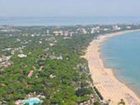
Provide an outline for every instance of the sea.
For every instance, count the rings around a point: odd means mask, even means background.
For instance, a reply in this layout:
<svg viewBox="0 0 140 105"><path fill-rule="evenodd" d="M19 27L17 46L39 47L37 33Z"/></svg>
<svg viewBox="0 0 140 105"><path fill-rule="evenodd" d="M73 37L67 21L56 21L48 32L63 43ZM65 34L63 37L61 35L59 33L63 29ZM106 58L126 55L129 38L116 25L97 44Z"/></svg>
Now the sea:
<svg viewBox="0 0 140 105"><path fill-rule="evenodd" d="M103 44L101 48L102 56L103 59L106 67L112 68L114 73L119 80L128 86L139 96L140 96L140 32L129 32L131 33L126 33L122 35L118 36L115 36L111 38L105 42Z"/></svg>
<svg viewBox="0 0 140 105"><path fill-rule="evenodd" d="M62 26L75 25L83 25L100 24L136 24L140 23L140 18L138 17L0 17L0 25L5 25L22 26L55 26L53 25L57 26L64 25Z"/></svg>

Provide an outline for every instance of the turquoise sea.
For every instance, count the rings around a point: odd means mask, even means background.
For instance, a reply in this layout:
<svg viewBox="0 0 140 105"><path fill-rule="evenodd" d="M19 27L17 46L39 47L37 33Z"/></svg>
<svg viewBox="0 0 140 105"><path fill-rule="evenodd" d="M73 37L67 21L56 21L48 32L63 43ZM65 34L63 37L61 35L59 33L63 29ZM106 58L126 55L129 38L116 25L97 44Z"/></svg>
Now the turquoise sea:
<svg viewBox="0 0 140 105"><path fill-rule="evenodd" d="M105 66L110 67L108 68L113 68L115 74L118 79L122 82L123 82L135 91L138 96L140 96L140 32L132 32L128 33L123 34L125 35L117 36L113 37L106 41L102 46L101 50L104 62L105 62Z"/></svg>

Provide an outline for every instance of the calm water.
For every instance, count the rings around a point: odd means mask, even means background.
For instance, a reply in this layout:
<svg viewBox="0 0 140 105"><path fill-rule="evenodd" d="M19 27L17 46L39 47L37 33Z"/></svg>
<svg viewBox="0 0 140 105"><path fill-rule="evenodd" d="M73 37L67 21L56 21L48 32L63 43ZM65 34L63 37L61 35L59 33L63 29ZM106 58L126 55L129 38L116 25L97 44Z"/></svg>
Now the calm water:
<svg viewBox="0 0 140 105"><path fill-rule="evenodd" d="M102 47L102 55L103 57L107 67L115 68L115 70L114 70L118 79L124 82L128 85L140 96L140 32L131 32L133 33L128 33L121 36L112 37L112 38L104 43Z"/></svg>
<svg viewBox="0 0 140 105"><path fill-rule="evenodd" d="M140 23L140 18L138 17L27 17L29 18L25 17L12 17L4 18L0 17L0 25L8 25L25 26L30 26L39 25L39 26L43 25L47 26L58 25L79 25L96 24L113 24L117 23L124 24L122 23L130 24L132 23L137 24L135 23Z"/></svg>

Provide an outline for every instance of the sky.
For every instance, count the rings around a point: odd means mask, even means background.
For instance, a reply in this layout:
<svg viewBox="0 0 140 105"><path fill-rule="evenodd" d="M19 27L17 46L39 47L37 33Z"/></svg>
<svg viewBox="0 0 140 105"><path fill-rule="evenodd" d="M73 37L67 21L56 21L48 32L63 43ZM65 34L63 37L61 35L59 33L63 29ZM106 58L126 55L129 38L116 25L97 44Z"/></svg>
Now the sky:
<svg viewBox="0 0 140 105"><path fill-rule="evenodd" d="M140 15L140 0L0 0L0 17L84 17L103 16L111 17L118 16L124 16L139 17Z"/></svg>

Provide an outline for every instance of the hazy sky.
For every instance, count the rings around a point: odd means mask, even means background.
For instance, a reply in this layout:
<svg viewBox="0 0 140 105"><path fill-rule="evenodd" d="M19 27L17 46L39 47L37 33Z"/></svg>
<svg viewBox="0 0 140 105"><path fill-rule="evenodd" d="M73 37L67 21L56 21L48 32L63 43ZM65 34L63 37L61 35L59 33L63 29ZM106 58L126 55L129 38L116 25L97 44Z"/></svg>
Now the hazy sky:
<svg viewBox="0 0 140 105"><path fill-rule="evenodd" d="M14 17L19 16L32 17L36 16L37 17L45 17L64 16L105 16L140 16L140 0L0 0L0 16L7 17Z"/></svg>

